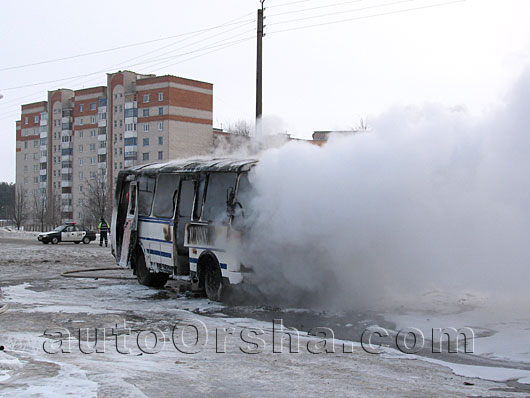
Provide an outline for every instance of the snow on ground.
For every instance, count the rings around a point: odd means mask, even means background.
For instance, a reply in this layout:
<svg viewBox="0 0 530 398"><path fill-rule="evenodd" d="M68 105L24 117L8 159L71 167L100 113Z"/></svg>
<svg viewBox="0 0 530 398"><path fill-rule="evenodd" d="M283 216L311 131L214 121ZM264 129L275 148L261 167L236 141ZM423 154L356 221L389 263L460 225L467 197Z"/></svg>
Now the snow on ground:
<svg viewBox="0 0 530 398"><path fill-rule="evenodd" d="M72 396L95 397L119 396L140 397L195 396L245 397L250 395L266 397L289 396L322 396L326 395L359 397L374 396L492 396L518 397L528 395L528 391L501 383L492 382L456 376L443 364L429 362L416 356L399 354L388 349L385 354L375 355L364 352L357 343L335 340L335 352L313 354L308 347L318 347L319 339L301 333L299 353L289 353L289 339L283 334L276 335L276 349L282 347L283 353L274 353L272 323L222 313L223 306L204 299L187 298L170 289L156 290L138 285L134 280L78 279L61 278L60 274L66 270L114 265L110 250L94 245L42 245L31 239L3 239L0 233L1 259L0 301L9 303L9 310L0 316L0 344L5 347L0 353L0 397L51 397ZM182 353L175 345L186 349L177 337L184 325L199 325L204 342L196 354ZM258 332L264 344L255 346L242 340L241 334L251 330ZM97 348L102 352L95 352L89 347L94 341L94 328L99 328ZM131 334L117 337L111 333L116 326ZM59 351L59 330L63 335L61 348L67 352L46 353ZM152 354L148 353L154 345L153 333L158 336L158 343ZM130 276L126 270L108 274ZM257 347L259 352L252 354L242 352ZM190 334L185 342L190 344ZM528 377L521 373L516 377Z"/></svg>
<svg viewBox="0 0 530 398"><path fill-rule="evenodd" d="M458 297L439 291L433 291L425 294L425 300L407 304L399 310L386 310L383 314L384 318L395 323L397 330L414 327L422 331L428 345L432 342L432 328L453 328L458 329L466 327L471 328L475 334L473 353L480 357L515 363L530 364L530 314L527 309L511 305L492 304L485 296L471 293L462 294ZM526 370L462 365L463 364L446 363L456 374L498 381L516 379L527 384L530 379L530 371ZM432 363L441 363L433 358Z"/></svg>

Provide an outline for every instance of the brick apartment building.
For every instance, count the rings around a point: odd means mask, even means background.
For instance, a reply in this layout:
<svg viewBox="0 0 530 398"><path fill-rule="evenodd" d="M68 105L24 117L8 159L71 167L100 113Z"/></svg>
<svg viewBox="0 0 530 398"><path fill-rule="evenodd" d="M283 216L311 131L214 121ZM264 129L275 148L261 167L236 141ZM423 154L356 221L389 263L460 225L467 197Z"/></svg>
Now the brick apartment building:
<svg viewBox="0 0 530 398"><path fill-rule="evenodd" d="M41 205L54 214L52 223L68 221L83 222L86 191L94 181L103 181L113 187L119 170L140 164L211 153L214 143L212 120L213 100L213 84L172 76L141 75L130 71L122 71L107 75L107 86L94 87L78 90L60 89L48 92L47 101L21 105L21 120L16 122L16 185L24 190L28 207L36 209Z"/></svg>

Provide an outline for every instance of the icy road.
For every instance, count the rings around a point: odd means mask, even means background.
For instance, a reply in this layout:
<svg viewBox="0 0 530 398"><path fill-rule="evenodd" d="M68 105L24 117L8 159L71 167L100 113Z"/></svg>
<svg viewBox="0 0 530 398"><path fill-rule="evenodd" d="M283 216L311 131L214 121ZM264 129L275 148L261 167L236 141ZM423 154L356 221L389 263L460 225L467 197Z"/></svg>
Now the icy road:
<svg viewBox="0 0 530 398"><path fill-rule="evenodd" d="M13 397L187 397L210 396L220 397L337 396L368 397L456 397L528 397L530 389L524 382L530 380L530 372L521 358L486 356L484 362L459 359L449 365L431 356L402 354L390 348L377 355L365 352L359 344L348 342L348 330L356 331L375 324L391 328L404 322L426 321L419 316L405 314L392 318L379 314L362 314L336 318L305 310L283 310L245 306L228 307L179 294L176 283L171 281L164 290L155 290L140 286L134 279L66 279L60 274L73 269L115 266L109 250L96 245L41 245L33 234L0 231L0 306L7 303L10 307L0 317L0 396ZM279 333L273 346L272 319L284 319L285 325L299 328L300 336L297 352L289 352L292 344L285 335ZM307 336L308 329L317 326L338 329L334 352L318 338ZM118 270L104 274L131 278L130 272ZM99 337L95 343L95 328Z"/></svg>

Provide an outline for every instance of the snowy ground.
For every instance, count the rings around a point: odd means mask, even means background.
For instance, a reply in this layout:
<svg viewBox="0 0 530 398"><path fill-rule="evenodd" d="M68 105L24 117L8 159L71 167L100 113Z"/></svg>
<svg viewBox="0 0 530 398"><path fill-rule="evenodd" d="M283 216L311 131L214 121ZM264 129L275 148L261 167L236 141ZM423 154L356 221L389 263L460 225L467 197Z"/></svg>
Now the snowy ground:
<svg viewBox="0 0 530 398"><path fill-rule="evenodd" d="M506 339L521 338L521 331L528 327L528 315L510 316L487 325L481 324L480 308L476 307L466 315L461 309L433 317L421 309L407 312L383 314L388 322L374 314L357 314L343 319L302 310L274 311L268 308L228 307L195 298L188 298L178 293L177 284L170 282L165 290L154 290L139 285L132 279L69 279L59 276L65 271L83 268L114 266L110 251L97 245L41 245L33 234L0 231L0 304L9 303L9 310L0 317L0 397L118 397L217 396L221 397L274 396L423 396L523 397L530 395L530 386L516 382L529 377L523 345L507 344ZM344 332L335 336L344 339L348 330L360 330L375 324L398 328L413 325L419 328L427 328L450 322L458 327L465 320L472 326L500 330L503 321L517 323L517 336L499 333L484 333L490 336L476 339L475 348L492 366L471 366L465 357L448 364L432 356L402 354L390 349L376 355L364 352L358 343L336 340L334 353L312 354L324 343L301 332L299 353L289 353L289 340L285 337L281 346L276 335L276 351L283 347L283 353L273 353L272 318L285 318L284 323L306 331L313 326L336 327ZM185 348L193 342L192 326L186 327L184 343L178 337L184 325L196 325L200 338L197 346ZM91 330L89 342L94 343L94 328L100 328L96 349L86 342L86 328ZM130 278L129 272L117 270L103 274ZM114 336L111 330L117 326L129 335ZM498 382L455 375L450 366L456 373L493 379ZM247 344L251 337L260 337L264 343ZM500 366L498 360L513 367ZM159 338L155 346L154 334ZM244 353L254 349L255 354Z"/></svg>

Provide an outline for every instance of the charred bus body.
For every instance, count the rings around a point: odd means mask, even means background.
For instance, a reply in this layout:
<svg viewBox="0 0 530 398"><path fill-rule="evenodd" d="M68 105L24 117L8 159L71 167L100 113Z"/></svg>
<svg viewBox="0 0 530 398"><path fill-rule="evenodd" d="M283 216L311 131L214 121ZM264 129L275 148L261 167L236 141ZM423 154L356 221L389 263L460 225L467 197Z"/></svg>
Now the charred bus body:
<svg viewBox="0 0 530 398"><path fill-rule="evenodd" d="M156 287L162 287L170 277L189 275L194 288L203 290L210 299L220 301L227 284L239 284L244 280L238 253L242 233L233 227L244 214L243 204L238 200L249 191L248 173L258 161L252 160L215 159L211 160L176 161L167 163L143 165L120 171L117 181L111 226L112 252L121 267L132 268L140 284Z"/></svg>

